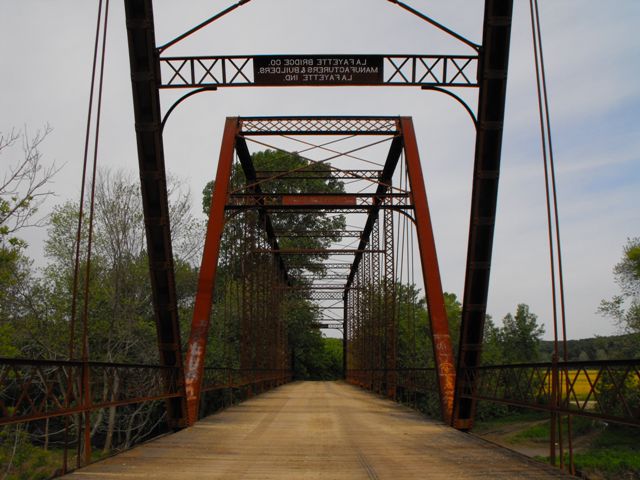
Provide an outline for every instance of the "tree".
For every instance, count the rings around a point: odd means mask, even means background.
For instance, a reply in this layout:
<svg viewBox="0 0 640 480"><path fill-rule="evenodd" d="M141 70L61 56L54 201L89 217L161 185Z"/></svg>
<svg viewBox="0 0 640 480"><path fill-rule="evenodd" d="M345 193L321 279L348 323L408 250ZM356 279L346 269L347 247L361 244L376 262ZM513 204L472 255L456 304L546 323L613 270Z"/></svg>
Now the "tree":
<svg viewBox="0 0 640 480"><path fill-rule="evenodd" d="M640 333L640 237L635 237L628 240L623 249L622 259L615 266L613 270L615 280L621 291L620 295L616 295L610 300L602 300L598 309L599 313L615 320L617 324L630 332Z"/></svg>
<svg viewBox="0 0 640 480"><path fill-rule="evenodd" d="M0 133L0 157L11 153L18 145L22 145L22 155L12 155L5 161L2 157L4 174L0 182L0 317L3 321L0 325L0 356L18 356L21 352L17 340L18 331L14 327L25 311L29 298L28 292L33 282L30 260L23 254L27 243L15 234L26 227L43 225L41 220L33 220L39 207L52 192L46 188L51 179L59 169L54 163L46 165L39 147L53 130L47 125L31 137L26 128L18 131L14 129L7 134Z"/></svg>
<svg viewBox="0 0 640 480"><path fill-rule="evenodd" d="M152 305L142 206L138 181L123 171L99 170L96 183L92 257L88 300L79 296L78 312L83 312L83 302L88 302L89 358L95 361L158 364L157 338ZM70 312L78 209L76 204L68 202L54 208L44 249L50 264L45 269L42 284L46 299L46 307L41 315L34 315L22 328L28 334L32 357L66 358ZM189 317L195 288L196 271L191 262L195 249L192 238L201 224L191 217L189 192L178 181L170 179L168 183L178 301L181 317ZM155 405L141 404L116 411L115 407L97 412L92 421L92 435L105 439L103 449L108 452L117 441L129 445L148 433L159 419ZM99 393L103 402L116 401L121 395L121 389L132 382L127 369L104 369L103 391ZM81 353L81 321L76 326L75 357ZM87 260L87 252L83 246L80 259L82 276ZM80 239L83 244L87 234L86 223ZM136 384L141 392L147 387L143 384ZM43 337L47 339L46 345L37 342Z"/></svg>
<svg viewBox="0 0 640 480"><path fill-rule="evenodd" d="M518 304L515 315L508 313L503 319L503 326L500 330L499 334L501 347L502 359L505 363L534 362L539 359L541 338L544 333L544 326L537 324L537 315L531 312L527 304Z"/></svg>
<svg viewBox="0 0 640 480"><path fill-rule="evenodd" d="M32 225L42 225L42 220L35 221L34 217L42 203L52 192L45 188L60 168L54 163L47 165L43 162L43 155L40 151L40 146L53 130L46 124L42 130L38 130L34 136L30 136L26 128L20 131L13 130L6 135L0 132L0 156L22 143L23 156L16 160L9 159L4 175L0 184L0 241L4 248L5 242L14 245L19 242L13 235L21 229Z"/></svg>
<svg viewBox="0 0 640 480"><path fill-rule="evenodd" d="M210 367L252 368L246 364L252 355L242 355L241 336L250 334L250 322L243 323L243 310L254 312L260 311L259 299L241 293L240 285L244 283L252 284L246 272L272 270L272 256L257 253L249 254L264 235L264 226L259 224L263 219L254 209L226 217L221 241L216 280L212 326L209 331L206 365ZM315 304L308 299L308 290L300 288L286 294L282 310L285 314L289 348L291 348L295 378L326 378L332 368L322 335L317 326L320 316ZM300 169L314 174L306 178L260 180L260 190L266 194L292 194L305 192L324 193L344 193L343 183L331 177L329 165L313 163L297 155L273 150L252 153L253 164L257 172L280 172ZM269 217L276 232L308 231L313 230L330 232L345 229L344 215L331 216L321 212L304 213L292 212L270 212ZM325 272L321 261L327 255L315 255L288 256L284 259L289 277L301 288L309 282L300 275L303 271ZM315 237L282 236L277 239L282 249L321 249L340 239L339 234ZM247 180L239 163L233 163L229 191L234 192L253 192L252 187L246 187ZM208 216L214 184L211 180L203 190L202 204L204 213ZM254 349L263 348L255 344Z"/></svg>
<svg viewBox="0 0 640 480"><path fill-rule="evenodd" d="M495 325L490 315L486 315L485 318L482 351L482 364L487 365L496 365L503 362L502 356L501 335L501 329Z"/></svg>
<svg viewBox="0 0 640 480"><path fill-rule="evenodd" d="M263 193L293 194L305 192L322 193L344 193L344 183L329 176L330 165L312 162L296 154L272 150L266 150L252 154L252 161L257 172L278 172L296 170L315 173L314 178L298 179L279 178L261 181L260 186ZM279 232L314 230L330 232L343 230L345 226L345 217L341 215L332 216L321 212L298 213L290 212L283 213L273 212L270 217L275 230ZM339 241L341 237L329 235L321 237L279 237L280 248L289 249L319 249L326 248L333 242ZM321 262L327 255L317 254L316 255L294 256L287 258L287 268L290 274L296 275L304 269L315 272L322 272L324 268ZM247 192L243 187L247 182L239 163L234 163L231 174L230 191L242 190ZM202 200L203 212L208 216L214 184L212 180L204 187ZM229 242L234 242L238 240L225 235L221 245L221 251L230 248ZM242 215L226 222L248 222Z"/></svg>

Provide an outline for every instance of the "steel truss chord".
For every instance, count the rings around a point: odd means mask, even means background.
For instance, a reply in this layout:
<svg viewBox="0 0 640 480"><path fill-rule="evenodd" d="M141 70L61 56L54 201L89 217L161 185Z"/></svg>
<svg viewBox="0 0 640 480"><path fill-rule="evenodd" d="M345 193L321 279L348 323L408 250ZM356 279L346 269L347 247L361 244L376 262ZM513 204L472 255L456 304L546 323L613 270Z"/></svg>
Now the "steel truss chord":
<svg viewBox="0 0 640 480"><path fill-rule="evenodd" d="M322 179L327 180L360 179L378 179L381 172L380 170L348 170L334 169L324 171L320 170L300 170L289 173L285 171L275 170L270 170L256 171L257 180L268 180L272 178L279 181L296 180Z"/></svg>
<svg viewBox="0 0 640 480"><path fill-rule="evenodd" d="M275 135L281 136L308 135L397 135L399 131L397 117L344 117L316 116L312 117L242 117L241 122L241 134L246 136Z"/></svg>
<svg viewBox="0 0 640 480"><path fill-rule="evenodd" d="M377 206L367 205L343 205L337 204L331 205L313 206L308 204L296 205L273 205L260 206L248 204L233 204L225 206L225 210L232 211L244 211L258 208L262 209L266 212L283 215L288 214L354 214L368 214L372 209L381 210L394 210L410 215L406 212L414 210L414 205L381 205Z"/></svg>
<svg viewBox="0 0 640 480"><path fill-rule="evenodd" d="M283 231L275 232L275 235L280 238L339 238L359 238L361 234L361 231L355 230L342 230L344 231L336 230L299 230L297 231Z"/></svg>

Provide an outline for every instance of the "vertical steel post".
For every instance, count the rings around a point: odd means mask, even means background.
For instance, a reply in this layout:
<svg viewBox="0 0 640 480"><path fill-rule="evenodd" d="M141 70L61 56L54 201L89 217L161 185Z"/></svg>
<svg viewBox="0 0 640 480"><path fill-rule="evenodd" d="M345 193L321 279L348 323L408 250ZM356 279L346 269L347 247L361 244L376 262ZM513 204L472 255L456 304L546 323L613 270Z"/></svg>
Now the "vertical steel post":
<svg viewBox="0 0 640 480"><path fill-rule="evenodd" d="M458 371L454 404L453 427L463 430L472 428L475 411L474 395L477 381L477 368L480 364L488 292L498 190L509 52L513 0L485 0L483 39L478 70L479 91L477 127L468 247L457 367Z"/></svg>
<svg viewBox="0 0 640 480"><path fill-rule="evenodd" d="M383 213L384 247L385 278L384 291L384 333L384 347L385 383L386 395L392 399L396 399L397 389L397 335L396 306L396 286L394 231L393 210L386 208Z"/></svg>
<svg viewBox="0 0 640 480"><path fill-rule="evenodd" d="M222 233L225 221L224 212L227 197L238 125L238 118L227 118L225 125L214 188L211 202L202 260L200 270L185 367L185 375L188 421L190 426L198 419L198 407L200 398L208 333L212 308L213 295Z"/></svg>
<svg viewBox="0 0 640 480"><path fill-rule="evenodd" d="M347 380L348 377L347 372L348 364L347 360L348 348L348 330L349 326L348 321L348 293L345 292L343 299L343 356L342 360L343 366L343 379Z"/></svg>
<svg viewBox="0 0 640 480"><path fill-rule="evenodd" d="M161 82L158 56L156 52L152 0L125 0L125 12L128 38L134 113L142 198L152 294L158 342L160 365L176 369L164 377L166 388L176 388L178 392L184 392L182 355L170 229L161 121L161 108L158 88ZM184 395L166 401L169 426L174 429L186 425L186 407Z"/></svg>
<svg viewBox="0 0 640 480"><path fill-rule="evenodd" d="M428 306L434 355L439 383L441 406L443 418L448 423L451 419L454 397L455 375L454 360L444 299L440 276L435 243L424 181L413 123L410 117L401 117L401 124L404 141L407 171L411 188L411 196L415 210L417 239L420 253L426 296Z"/></svg>

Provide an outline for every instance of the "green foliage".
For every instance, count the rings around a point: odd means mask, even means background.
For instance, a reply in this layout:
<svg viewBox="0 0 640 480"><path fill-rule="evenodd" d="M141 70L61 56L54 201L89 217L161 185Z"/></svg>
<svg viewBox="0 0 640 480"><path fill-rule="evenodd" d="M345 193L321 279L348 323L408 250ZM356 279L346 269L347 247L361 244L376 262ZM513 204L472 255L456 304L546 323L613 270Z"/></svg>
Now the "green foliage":
<svg viewBox="0 0 640 480"><path fill-rule="evenodd" d="M640 455L637 451L622 449L605 449L603 450L593 450L586 453L578 453L574 455L574 461L577 471L587 475L587 478L597 478L595 474L601 478L614 480L623 479L635 479L640 478ZM568 455L564 460L568 463Z"/></svg>
<svg viewBox="0 0 640 480"><path fill-rule="evenodd" d="M577 470L589 477L611 479L610 480L640 478L640 445L638 441L638 432L637 428L612 425L608 425L595 437L587 451L574 454L574 460Z"/></svg>
<svg viewBox="0 0 640 480"><path fill-rule="evenodd" d="M292 353L292 364L294 378L301 380L316 380L337 378L336 372L342 372L341 343L338 352L335 345L331 343L334 339L323 338L320 330L314 327L319 315L317 310L312 303L303 298L295 297L289 297L283 310L287 312L287 327L289 346Z"/></svg>
<svg viewBox="0 0 640 480"><path fill-rule="evenodd" d="M495 365L503 363L502 354L501 335L501 331L499 327L496 327L491 317L488 314L485 319L483 338L482 359L482 363L486 365Z"/></svg>
<svg viewBox="0 0 640 480"><path fill-rule="evenodd" d="M5 426L0 431L0 466L3 470L3 479L10 480L44 480L52 477L60 467L61 461L59 452L44 449L31 443L29 438L29 434L19 426Z"/></svg>
<svg viewBox="0 0 640 480"><path fill-rule="evenodd" d="M342 339L323 337L323 363L325 366L325 378L330 379L337 379L342 377L343 373L343 344Z"/></svg>
<svg viewBox="0 0 640 480"><path fill-rule="evenodd" d="M339 231L345 228L345 217L341 215L331 216L315 212L309 213L298 213L289 212L280 215L275 213L270 216L274 229L279 232L306 230ZM266 150L252 154L252 161L257 172L276 172L298 170L317 172L330 172L330 165L313 163L295 154L272 150ZM276 178L272 180L262 180L259 185L263 193L293 194L302 192L325 193L344 193L344 183L331 178L321 178L286 180ZM338 241L339 237L329 235L325 237L280 237L279 242L280 248L311 249L320 249L328 247L333 241ZM324 271L321 262L327 255L292 256L287 258L287 269L294 276L304 269L317 272ZM243 188L247 182L240 164L233 163L229 191L253 192L252 188ZM208 217L214 184L212 180L204 187L202 201L203 211ZM227 236L223 240L221 251L229 250L237 240L237 236ZM234 222L245 222L244 216L238 216L234 219L227 220L227 227ZM246 232L240 231L241 236Z"/></svg>
<svg viewBox="0 0 640 480"><path fill-rule="evenodd" d="M550 435L550 422L547 414L546 419L536 423L518 432L510 437L509 440L514 443L529 441L544 443L549 441ZM595 432L599 432L603 430L605 426L601 421L583 417L573 416L571 420L571 427L572 435L579 436ZM562 418L562 432L563 438L568 438L568 427L569 423L566 416Z"/></svg>
<svg viewBox="0 0 640 480"><path fill-rule="evenodd" d="M250 211L228 217L225 222L225 229L221 240L220 255L216 283L212 326L210 330L206 366L240 366L240 329L243 313L242 302L256 302L243 296L240 287L243 280L253 271L271 262L270 256L252 255L250 262L245 252L253 249L253 243L258 233L251 230L251 226L260 224L256 212ZM304 290L297 290L296 295L288 294L281 309L285 313L289 344L295 379L323 379L336 378L342 370L341 343L337 345L330 339L324 339L317 327L319 313L312 302L306 298ZM279 232L309 230L339 231L345 228L344 216L330 216L316 213L310 214L289 212L285 215L271 214L270 219L275 230ZM330 172L329 165L312 163L295 154L271 150L252 154L252 161L257 172L279 172L299 169L316 172ZM260 182L260 189L265 193L293 194L303 192L326 193L344 193L344 186L342 182L319 175L320 178L287 180L277 179ZM306 283L298 275L304 269L321 273L323 255L287 256L286 267L291 279L301 287ZM329 235L325 237L279 237L280 248L316 249L327 248L336 238ZM252 188L245 188L247 180L239 163L233 163L229 190L235 192L252 192ZM215 182L208 182L203 191L202 203L204 213L208 215ZM251 307L244 306L244 310L252 311Z"/></svg>
<svg viewBox="0 0 640 480"><path fill-rule="evenodd" d="M616 295L610 300L602 300L599 307L598 312L603 315L612 318L622 327L628 331L640 333L640 237L635 237L628 240L623 250L623 256L619 263L615 265L613 272L615 280L621 291L620 295Z"/></svg>
<svg viewBox="0 0 640 480"><path fill-rule="evenodd" d="M396 283L395 287L396 295L395 308L398 324L398 367L403 368L421 368L434 366L433 353L433 346L431 340L431 329L426 299L420 295L420 290L414 285ZM457 349L459 334L462 307L455 294L444 292L444 302L448 320L452 344L454 349L454 356Z"/></svg>
<svg viewBox="0 0 640 480"><path fill-rule="evenodd" d="M395 311L398 323L398 333L397 364L399 368L416 368L434 365L432 345L429 334L428 318L425 299L420 296L420 290L414 285L410 285L397 283L395 287L396 299Z"/></svg>
<svg viewBox="0 0 640 480"><path fill-rule="evenodd" d="M507 314L503 319L503 326L500 330L499 335L499 341L501 348L502 362L507 363L532 362L538 361L540 354L540 346L541 338L544 333L544 326L537 324L537 316L530 311L528 305L524 304L518 304L515 315Z"/></svg>
<svg viewBox="0 0 640 480"><path fill-rule="evenodd" d="M591 338L567 341L568 357L569 361L578 360L584 361L593 360L608 360L638 358L640 355L640 333L630 333L630 334L610 336L598 336ZM553 341L542 341L540 348L542 358L550 358L553 351Z"/></svg>
<svg viewBox="0 0 640 480"><path fill-rule="evenodd" d="M526 409L520 409L514 408L510 410L504 410L501 415L494 415L481 418L477 415L474 424L473 433L481 434L508 426L512 424L541 421L548 419L548 414L544 412ZM486 404L492 404L492 402L480 402L479 406Z"/></svg>
<svg viewBox="0 0 640 480"><path fill-rule="evenodd" d="M633 372L627 373L626 371L611 368L604 371L601 375L595 389L597 395L599 407L599 413L622 417L640 417L640 387L638 378Z"/></svg>
<svg viewBox="0 0 640 480"><path fill-rule="evenodd" d="M313 334L305 336L307 341L303 342L302 352L299 347L294 352L296 358L294 365L294 378L301 380L336 380L342 378L342 339L322 337L317 330Z"/></svg>
<svg viewBox="0 0 640 480"><path fill-rule="evenodd" d="M574 453L574 462L578 473L587 478L600 478L605 480L634 479L640 478L640 447L638 443L637 428L608 425L597 434L586 451ZM568 454L565 455L565 464L569 462ZM548 461L548 457L543 460Z"/></svg>

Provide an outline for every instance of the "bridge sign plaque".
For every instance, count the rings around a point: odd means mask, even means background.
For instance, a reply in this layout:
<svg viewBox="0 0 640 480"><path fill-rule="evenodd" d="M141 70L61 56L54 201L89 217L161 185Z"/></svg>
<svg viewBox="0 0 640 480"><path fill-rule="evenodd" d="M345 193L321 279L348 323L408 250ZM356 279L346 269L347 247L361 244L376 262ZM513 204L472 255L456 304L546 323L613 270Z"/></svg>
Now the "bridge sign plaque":
<svg viewBox="0 0 640 480"><path fill-rule="evenodd" d="M383 83L383 55L288 55L286 56L256 56L253 61L254 75L254 81L255 85L274 86L303 85L325 86L350 84L355 85L375 85Z"/></svg>

